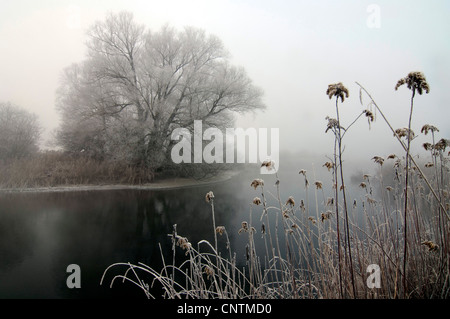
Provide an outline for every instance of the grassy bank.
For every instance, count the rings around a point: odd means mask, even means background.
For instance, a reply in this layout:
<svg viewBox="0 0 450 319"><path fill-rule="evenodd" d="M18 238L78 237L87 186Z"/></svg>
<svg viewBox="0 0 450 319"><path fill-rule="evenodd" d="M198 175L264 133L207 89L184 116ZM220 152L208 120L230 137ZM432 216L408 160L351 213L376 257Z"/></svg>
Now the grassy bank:
<svg viewBox="0 0 450 319"><path fill-rule="evenodd" d="M105 160L101 161L86 156L78 155L72 155L67 153L55 151L49 151L36 154L30 157L0 162L0 188L8 188L19 189L24 188L47 187L82 185L123 184L137 185L147 183L153 181L155 176L151 170L131 166L123 163Z"/></svg>

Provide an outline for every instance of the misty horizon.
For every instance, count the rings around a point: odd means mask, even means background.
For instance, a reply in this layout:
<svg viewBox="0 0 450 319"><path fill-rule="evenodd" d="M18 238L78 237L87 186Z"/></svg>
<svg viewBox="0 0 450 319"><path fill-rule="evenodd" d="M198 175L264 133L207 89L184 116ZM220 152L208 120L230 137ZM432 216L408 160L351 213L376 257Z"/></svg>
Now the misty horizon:
<svg viewBox="0 0 450 319"><path fill-rule="evenodd" d="M0 101L14 104L38 115L43 131L41 145L43 149L54 148L53 134L62 122L55 103L56 94L64 69L86 58L86 31L97 21L103 20L109 12L131 11L137 21L155 32L166 24L180 30L187 26L194 26L220 38L230 55L233 64L243 67L254 84L264 91L263 99L268 109L244 115L236 115L234 127L275 128L280 129L280 151L311 152L323 156L332 152L333 137L326 133L326 116L335 117L334 102L325 95L327 84L341 82L350 90L350 96L341 106L341 121L345 126L352 122L367 105L360 105L358 82L368 90L396 128L407 126L409 90L394 91L395 82L411 71L420 70L425 74L431 87L430 94L416 98L415 115L413 119L413 130L418 133L423 124L432 124L440 128L440 135L445 138L450 135L446 120L449 116L446 88L450 83L444 72L449 67L450 46L445 40L450 26L444 14L448 8L448 2L435 2L431 5L417 2L378 2L373 5L369 3L335 2L287 2L276 4L269 1L221 1L212 3L203 1L138 2L98 2L94 4L84 1L39 2L20 1L2 4L0 32L3 38L0 84ZM370 160L372 156L401 150L379 114L370 126L361 118L348 134L345 141L347 156ZM415 144L420 145L427 139L420 136Z"/></svg>

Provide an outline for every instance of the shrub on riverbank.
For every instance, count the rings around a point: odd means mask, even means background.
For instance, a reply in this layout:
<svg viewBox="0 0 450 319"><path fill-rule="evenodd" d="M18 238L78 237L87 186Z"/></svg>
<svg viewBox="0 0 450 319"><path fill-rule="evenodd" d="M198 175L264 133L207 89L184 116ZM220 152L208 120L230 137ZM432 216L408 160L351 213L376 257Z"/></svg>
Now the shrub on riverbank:
<svg viewBox="0 0 450 319"><path fill-rule="evenodd" d="M144 184L152 181L154 177L154 173L149 169L131 166L120 162L103 160L98 160L87 156L70 154L57 151L45 151L37 154L33 156L7 161L0 162L0 188L18 188L49 187L75 185L88 185L93 184L97 185L108 184Z"/></svg>

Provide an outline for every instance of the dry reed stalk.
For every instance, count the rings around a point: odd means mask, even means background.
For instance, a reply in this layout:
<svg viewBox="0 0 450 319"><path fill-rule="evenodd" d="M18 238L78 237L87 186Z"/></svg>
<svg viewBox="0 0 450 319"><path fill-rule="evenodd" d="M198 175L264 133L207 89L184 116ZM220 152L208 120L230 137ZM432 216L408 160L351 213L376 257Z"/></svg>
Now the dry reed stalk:
<svg viewBox="0 0 450 319"><path fill-rule="evenodd" d="M379 165L380 173L373 178L366 174L361 185L364 200L354 204L351 219L348 214L339 214L341 208L345 211L346 202L339 207L338 200L339 196L338 177L340 170L342 187L344 185L342 163L338 140L335 139L335 158L323 166L332 172L332 181L335 200L325 200L324 183L315 183L316 218L309 216L308 189L309 185L305 169L299 172L304 178L304 190L306 194L306 206L303 200L298 204L292 195L283 202L277 176L277 191L273 198L279 207L270 206L266 194L273 195L264 189L264 181L256 178L250 185L256 190L259 186L262 194L251 202L248 222L243 222L239 232L248 236L246 267L238 269L227 238L228 259L222 257L218 251L218 236L226 235L226 228L215 224L213 193L204 197L211 205L215 242L211 244L205 240L199 241L197 250L183 237L172 233L173 249L184 249L186 260L176 267L174 256L172 265L163 264L163 268L159 273L142 265L121 264L128 267L126 273L113 279L133 280L135 284L145 291L147 287L143 281L137 279L140 270L149 273L162 287L165 296L171 298L306 298L310 297L343 298L348 294L356 298L396 298L402 295L407 298L429 296L449 297L449 281L448 262L442 258L444 247L439 245L448 233L445 223L435 225L433 216L428 216L420 210L430 200L421 187L423 182L432 187L419 169L409 172L409 190L403 175L403 164L394 154L388 155L387 160L396 159L393 169L397 175L392 186L385 186L382 168L387 169L387 161L378 155L372 159ZM381 288L372 291L365 286L366 266L377 262L383 274ZM264 268L257 253L255 237L256 231L253 221L254 209L261 209L261 235L265 245ZM430 204L429 210L444 206L444 178L436 176L435 180L439 185L438 192L441 199ZM411 204L409 213L402 216L398 206L402 204L401 188L410 193ZM346 253L340 257L340 232L338 224L344 222ZM410 130L396 133L392 130L398 140L406 147L400 135L411 140ZM363 210L362 221L356 221L357 208L361 205ZM371 191L378 185L381 192L381 198L375 198ZM323 208L318 205L317 191L323 191ZM335 126L329 128L339 137L339 114ZM281 251L278 236L284 236L285 250ZM401 248L408 246L408 258L401 257ZM343 101L348 94L342 91L335 96ZM417 166L410 152L405 158ZM445 142L436 143L432 143L443 149ZM406 232L405 225L409 225L407 237L402 231ZM324 212L320 223L319 209ZM335 206L336 216L329 208ZM278 231L278 225L283 227L284 232ZM177 282L176 275L185 279ZM370 113L362 112L371 120ZM435 148L430 148L434 157ZM436 168L437 158L433 157L434 162ZM343 267L344 260L349 267ZM411 276L413 270L418 276Z"/></svg>
<svg viewBox="0 0 450 319"><path fill-rule="evenodd" d="M439 198L434 189L431 185L428 179L419 166L413 157L409 153L409 158L411 161L415 166L425 182L427 186L432 193L435 198L438 202L441 207L441 208L446 215L447 219L449 219L450 221L450 216L447 211L447 210L444 206L444 205L439 199ZM388 126L395 136L402 147L406 152L407 148L407 147L404 143L396 133L392 126L383 113L370 94L362 85L357 82L355 82L360 88L360 89L366 93L371 100L371 101L378 111L382 116Z"/></svg>
<svg viewBox="0 0 450 319"><path fill-rule="evenodd" d="M350 273L352 285L353 297L356 298L356 289L354 277L352 252L351 245L351 240L349 227L348 214L347 197L346 195L344 178L342 156L342 143L343 135L341 131L342 127L340 121L340 117L338 103L339 97L343 103L344 101L344 95L348 98L349 94L348 90L342 83L330 84L326 92L330 99L334 96L336 99L335 103L336 115L336 122L329 122L327 130L332 126L334 126L333 130L337 144L338 155L336 159L336 143L335 146L335 165L339 167L343 198L344 216L346 240L347 245L345 250L348 250L348 260L350 269ZM336 182L336 208L337 206L337 201L338 197L337 188L337 179ZM337 219L339 219L338 213L338 209L336 209ZM347 133L348 128L343 130Z"/></svg>

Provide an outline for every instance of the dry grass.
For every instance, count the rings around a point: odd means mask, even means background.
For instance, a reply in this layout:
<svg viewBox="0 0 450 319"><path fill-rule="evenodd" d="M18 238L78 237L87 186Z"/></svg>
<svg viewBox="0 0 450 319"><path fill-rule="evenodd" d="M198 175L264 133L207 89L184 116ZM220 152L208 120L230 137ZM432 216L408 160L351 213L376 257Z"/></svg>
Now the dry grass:
<svg viewBox="0 0 450 319"><path fill-rule="evenodd" d="M351 242L354 275L353 282L348 257L339 259L336 213L332 210L335 202L329 198L317 206L309 206L303 199L299 201L290 196L284 199L279 193L272 194L264 189L264 184L275 182L256 179L250 183L260 197L251 200L249 218L242 222L238 234L248 238L246 248L246 265L237 266L236 255L230 244L226 226L216 226L214 220L214 195L211 191L204 197L211 207L211 230L215 235L215 244L202 239L196 245L176 232L176 225L170 237L172 241L173 258L169 264L160 251L164 266L159 272L143 264L134 265L127 263L114 264L106 269L101 283L105 282L108 271L113 267L124 267L124 273L112 278L111 287L118 279L132 282L141 288L149 298L160 298L161 295L152 295L156 287L162 289L162 298L322 298L450 298L448 238L449 232L448 223L417 172L412 169L411 180L414 205L408 215L408 232L407 287L403 286L404 229L402 207L404 181L400 179L394 184L386 186L383 182L383 169L379 173L370 179L362 177L366 186L360 189L359 197L349 213L349 238L341 228L342 249L347 246L347 241ZM380 288L368 288L367 281L369 276L368 267L373 264L380 266ZM217 241L226 242L227 253L219 253ZM392 169L403 170L404 164L391 161ZM183 251L186 257L180 261L175 259L175 251ZM449 204L448 186L441 193ZM311 186L302 182L305 197ZM371 194L379 192L381 197L375 200ZM324 190L313 187L316 194ZM143 282L150 275L153 281ZM341 225L346 218L341 214Z"/></svg>
<svg viewBox="0 0 450 319"><path fill-rule="evenodd" d="M340 148L342 139L356 120L365 114L371 123L374 119L372 111L364 110L351 125L343 129L337 112L337 119L328 118L327 130L335 132L336 140L333 161L322 166L330 172L331 194L325 194L324 183L316 180L311 188L315 195L315 206L309 203L310 184L306 170L300 170L304 198L300 200L280 194L278 175L273 181L264 181L258 177L248 184L259 194L249 201L250 209L248 220L242 221L238 236L247 236L246 265L238 267L235 254L230 244L225 226L215 226L214 195L211 191L204 197L211 208L214 245L202 239L195 247L186 238L178 235L175 227L171 235L173 254L172 262L168 265L161 252L164 266L160 272L141 264L114 264L107 268L101 280L103 284L107 272L113 267L123 266L126 270L111 281L112 286L117 279L131 281L142 289L148 297L153 297L151 290L158 282L165 298L414 298L450 298L450 249L449 244L450 228L448 211L450 206L449 169L448 139L435 140L438 128L426 124L421 133L432 132L432 139L426 148L430 153L427 166L419 166L413 156L411 124L407 129L394 130L370 94L360 85L360 100L362 105L362 94L366 93L370 100L370 107L375 107L386 122L397 140L406 151L406 156L389 155L372 157L378 173L374 176L365 173L361 178L359 198L354 199L351 208L347 206ZM398 82L395 89L405 83L413 92L411 106L415 90L430 92L423 74L415 72ZM341 83L329 86L327 96L336 98L336 110L338 113L338 100L348 96L348 90ZM372 264L378 265L380 272L380 286L373 289L367 282ZM184 249L186 258L177 266L175 251ZM223 255L218 250L218 240L226 240L227 253ZM278 193L272 194L264 188L265 183L275 185ZM390 170L393 182L386 185L386 170ZM149 284L141 279L144 274L154 279ZM318 201L322 192L323 202Z"/></svg>
<svg viewBox="0 0 450 319"><path fill-rule="evenodd" d="M140 184L148 182L153 179L153 174L151 171L112 161L101 161L86 156L78 155L72 155L65 153L53 151L50 151L37 154L31 157L18 159L8 162L0 162L0 188L10 188L15 189L39 187L49 187L75 185L86 185L93 184L97 185L114 183L117 184Z"/></svg>

